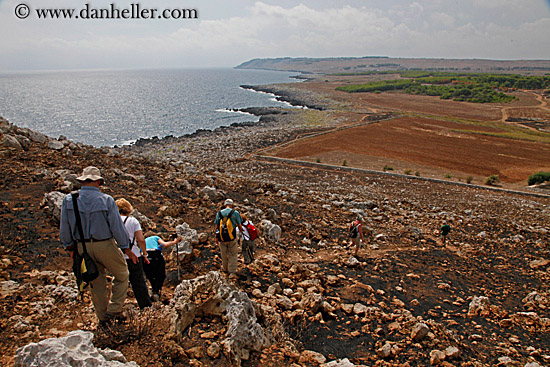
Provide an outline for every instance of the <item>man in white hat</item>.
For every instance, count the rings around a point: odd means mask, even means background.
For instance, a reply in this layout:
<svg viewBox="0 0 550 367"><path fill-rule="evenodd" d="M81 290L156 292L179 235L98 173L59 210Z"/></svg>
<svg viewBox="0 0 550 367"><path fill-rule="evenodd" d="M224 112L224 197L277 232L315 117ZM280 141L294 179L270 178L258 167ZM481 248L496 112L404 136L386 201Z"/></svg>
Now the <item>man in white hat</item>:
<svg viewBox="0 0 550 367"><path fill-rule="evenodd" d="M221 210L217 213L215 221L216 227L216 242L219 244L222 261L223 270L228 273L230 278L236 278L236 274L238 262L238 247L236 229L238 227L242 234L242 219L238 211L233 209L234 203L232 199L226 199L224 203L225 208ZM224 227L228 229L227 234L223 232Z"/></svg>
<svg viewBox="0 0 550 367"><path fill-rule="evenodd" d="M99 272L98 278L91 282L91 293L96 315L101 323L109 321L122 316L122 307L127 294L129 274L123 251L135 264L137 260L135 255L129 248L129 237L120 216L116 203L111 196L100 192L99 187L103 184L104 180L98 168L90 166L83 170L82 175L76 178L82 185L77 200L87 252L97 265ZM82 254L82 246L75 215L72 197L70 194L64 198L61 211L60 230L60 239L72 257L75 250ZM107 289L106 270L113 274L111 298Z"/></svg>

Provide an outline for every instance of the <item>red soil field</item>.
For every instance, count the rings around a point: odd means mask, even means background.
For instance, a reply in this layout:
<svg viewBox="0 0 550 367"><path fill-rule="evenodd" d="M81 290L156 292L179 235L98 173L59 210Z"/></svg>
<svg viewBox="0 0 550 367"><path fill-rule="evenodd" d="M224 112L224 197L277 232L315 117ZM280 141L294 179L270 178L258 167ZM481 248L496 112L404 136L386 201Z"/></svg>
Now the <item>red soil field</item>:
<svg viewBox="0 0 550 367"><path fill-rule="evenodd" d="M290 145L274 149L269 153L279 157L313 161L339 165L345 164L352 167L380 170L389 165L398 173L411 173L426 177L466 180L470 176L474 183L483 183L487 177L494 174L498 175L504 186L511 188L525 187L528 176L537 171L550 171L550 144L485 135L480 134L491 129L474 123L479 122L506 122L510 118L527 118L531 121L523 121L523 127L550 132L550 109L546 98L531 91L518 91L512 92L518 99L509 103L491 103L483 104L443 100L438 97L410 95L400 92L368 93L347 93L334 90L337 86L362 83L390 76L352 76L325 75L313 80L295 84L290 87L314 92L342 103L346 107L333 113L347 124L361 121L361 114L392 112L402 114L402 117L373 124L336 131L312 138L298 140ZM480 133L463 132L457 130L473 130ZM470 121L474 124L467 124L462 121ZM499 131L497 126L492 131Z"/></svg>
<svg viewBox="0 0 550 367"><path fill-rule="evenodd" d="M512 183L520 182L525 184L527 177L536 171L547 169L550 161L550 145L455 131L460 130L495 131L495 129L426 118L414 117L402 117L372 124L337 131L310 138L302 139L290 145L273 150L271 154L279 157L314 161L319 159L324 163L341 164L345 159L348 166L380 170L387 164L398 170L406 170L419 171L420 175L444 178L445 173L452 173L452 177L471 175L479 180L496 173L503 182Z"/></svg>

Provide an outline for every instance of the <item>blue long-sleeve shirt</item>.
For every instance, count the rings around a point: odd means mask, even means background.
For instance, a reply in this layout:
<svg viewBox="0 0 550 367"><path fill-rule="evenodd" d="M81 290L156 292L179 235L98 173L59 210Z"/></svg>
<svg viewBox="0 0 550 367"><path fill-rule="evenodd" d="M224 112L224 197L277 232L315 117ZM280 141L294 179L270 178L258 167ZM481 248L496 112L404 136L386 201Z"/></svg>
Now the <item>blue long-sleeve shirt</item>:
<svg viewBox="0 0 550 367"><path fill-rule="evenodd" d="M105 240L114 237L121 249L129 248L129 238L115 202L111 196L100 192L98 188L90 186L83 186L79 193L78 202L78 206L81 218L83 231L85 239ZM72 199L70 194L64 198L61 211L60 230L60 239L64 246L68 247L76 240L80 240L80 235L77 228Z"/></svg>

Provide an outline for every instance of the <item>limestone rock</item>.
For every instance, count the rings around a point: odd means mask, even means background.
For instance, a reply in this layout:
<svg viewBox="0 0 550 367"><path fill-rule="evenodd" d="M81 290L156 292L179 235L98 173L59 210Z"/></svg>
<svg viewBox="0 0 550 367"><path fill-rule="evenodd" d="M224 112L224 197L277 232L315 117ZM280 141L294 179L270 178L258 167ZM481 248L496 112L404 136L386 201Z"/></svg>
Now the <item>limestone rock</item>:
<svg viewBox="0 0 550 367"><path fill-rule="evenodd" d="M208 356L214 359L215 359L219 358L221 349L220 345L218 343L214 342L208 347L206 351Z"/></svg>
<svg viewBox="0 0 550 367"><path fill-rule="evenodd" d="M344 359L332 361L326 363L320 366L323 367L352 367L356 366L354 364L350 362L348 358L344 358Z"/></svg>
<svg viewBox="0 0 550 367"><path fill-rule="evenodd" d="M446 358L445 352L438 350L432 350L430 353L430 364L433 365L438 365L445 360L445 356Z"/></svg>
<svg viewBox="0 0 550 367"><path fill-rule="evenodd" d="M238 366L243 359L248 359L249 351L259 351L274 343L274 338L270 328L265 328L259 324L257 313L262 309L247 297L245 292L240 291L226 282L219 272L210 272L204 276L182 281L176 288L171 304L173 309L172 314L172 325L173 331L179 338L183 337L183 333L196 317L207 315L223 315L228 323L226 337L221 343L225 354ZM273 315L268 317L264 315L262 319L276 317ZM267 312L274 314L273 310Z"/></svg>
<svg viewBox="0 0 550 367"><path fill-rule="evenodd" d="M540 259L536 260L532 260L529 264L529 266L533 269L539 269L537 268L548 266L546 265L550 264L550 260L546 259Z"/></svg>
<svg viewBox="0 0 550 367"><path fill-rule="evenodd" d="M490 304L489 300L487 297L483 296L477 296L472 298L472 300L469 305L468 314L469 317L477 316L484 312L488 311Z"/></svg>
<svg viewBox="0 0 550 367"><path fill-rule="evenodd" d="M56 191L45 194L42 202L42 206L46 208L54 218L56 222L60 221L61 210L62 204L66 194L58 191Z"/></svg>
<svg viewBox="0 0 550 367"><path fill-rule="evenodd" d="M323 296L317 293L309 293L309 292L303 295L300 305L300 308L309 311L313 313L317 313L321 307L324 301L324 300Z"/></svg>
<svg viewBox="0 0 550 367"><path fill-rule="evenodd" d="M189 257L193 252L193 245L199 244L198 234L196 230L191 228L186 222L181 225L176 226L176 231L178 235L183 239L177 246L173 246L173 253L177 253L177 255L180 260L185 262L186 257Z"/></svg>
<svg viewBox="0 0 550 367"><path fill-rule="evenodd" d="M392 345L388 342L386 342L383 346L376 350L377 355L381 358L387 358L391 356L392 349Z"/></svg>
<svg viewBox="0 0 550 367"><path fill-rule="evenodd" d="M1 281L0 284L0 294L1 298L9 296L14 293L19 289L20 285L19 283L11 280L7 280L9 281Z"/></svg>
<svg viewBox="0 0 550 367"><path fill-rule="evenodd" d="M17 150L23 150L23 148L19 142L16 137L12 136L13 135L4 134L1 139L0 142L0 146L4 147L5 148L9 148Z"/></svg>
<svg viewBox="0 0 550 367"><path fill-rule="evenodd" d="M15 367L34 366L45 366L70 367L78 365L85 366L125 367L139 367L135 362L127 362L126 358L120 352L108 349L103 350L95 347L92 343L93 337L93 333L80 330L69 332L66 337L46 339L38 343L31 343L24 347L17 349L15 357Z"/></svg>
<svg viewBox="0 0 550 367"><path fill-rule="evenodd" d="M49 149L56 150L62 150L65 146L63 142L56 140L52 139L48 141L47 146Z"/></svg>
<svg viewBox="0 0 550 367"><path fill-rule="evenodd" d="M156 228L156 224L149 218L143 214L141 213L136 209L134 209L134 211L130 214L134 217L139 221L142 227L144 234L147 230L151 230Z"/></svg>
<svg viewBox="0 0 550 367"><path fill-rule="evenodd" d="M318 365L326 362L326 357L325 357L321 354L317 352L309 350L306 350L301 353L299 360L300 363L307 364L311 363L316 364Z"/></svg>
<svg viewBox="0 0 550 367"><path fill-rule="evenodd" d="M280 226L276 224L274 224L270 221L266 219L265 219L261 221L260 225L260 229L263 234L263 236L267 239L272 242L279 243L280 241L282 231Z"/></svg>
<svg viewBox="0 0 550 367"><path fill-rule="evenodd" d="M48 140L49 138L45 135L37 131L29 129L30 128L22 128L21 127L20 132L27 137L32 141L41 144L45 144Z"/></svg>
<svg viewBox="0 0 550 367"><path fill-rule="evenodd" d="M460 355L461 354L459 349L458 348L453 346L449 346L444 350L446 358L451 359L458 358Z"/></svg>
<svg viewBox="0 0 550 367"><path fill-rule="evenodd" d="M349 267L356 267L360 265L360 263L358 259L352 256L346 261L346 265Z"/></svg>
<svg viewBox="0 0 550 367"><path fill-rule="evenodd" d="M411 338L415 341L420 341L425 338L428 334L430 330L428 326L424 323L417 323L413 328L411 332Z"/></svg>
<svg viewBox="0 0 550 367"><path fill-rule="evenodd" d="M215 187L205 186L201 191L209 200L213 202L217 201L217 191Z"/></svg>

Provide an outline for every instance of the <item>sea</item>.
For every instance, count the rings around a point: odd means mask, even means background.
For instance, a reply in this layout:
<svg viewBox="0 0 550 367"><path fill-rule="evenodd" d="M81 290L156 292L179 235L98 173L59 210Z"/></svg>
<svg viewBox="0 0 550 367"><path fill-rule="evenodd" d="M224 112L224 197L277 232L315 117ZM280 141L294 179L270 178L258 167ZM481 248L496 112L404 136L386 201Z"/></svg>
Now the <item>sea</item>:
<svg viewBox="0 0 550 367"><path fill-rule="evenodd" d="M219 69L120 70L66 71L49 71L0 74L0 115L19 127L28 127L55 138L63 136L73 141L99 147L131 144L140 138L179 136L195 132L199 129L212 129L237 123L259 121L256 116L231 110L252 107L286 106L272 95L241 88L241 85L256 85L297 82L296 73L225 68Z"/></svg>

